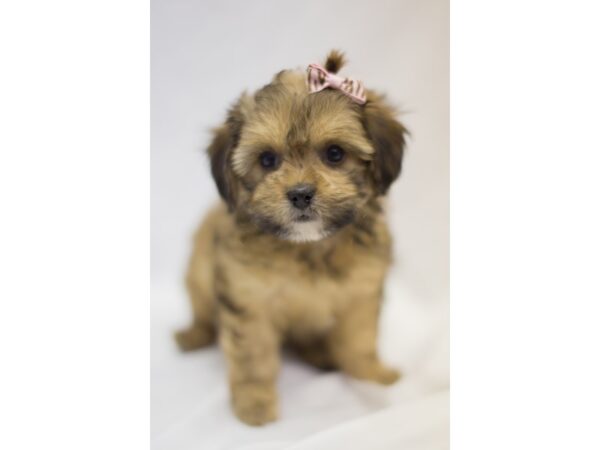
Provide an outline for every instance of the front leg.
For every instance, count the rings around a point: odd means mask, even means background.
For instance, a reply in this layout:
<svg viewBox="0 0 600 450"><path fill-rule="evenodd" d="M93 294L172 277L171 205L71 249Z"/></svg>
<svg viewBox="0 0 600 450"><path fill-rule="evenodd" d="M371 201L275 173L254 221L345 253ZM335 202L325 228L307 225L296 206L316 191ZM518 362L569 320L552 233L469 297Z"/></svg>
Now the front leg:
<svg viewBox="0 0 600 450"><path fill-rule="evenodd" d="M276 379L280 364L279 347L279 340L277 334L269 322L264 317L254 316L248 311L236 305L228 298L223 302L229 306L220 307L220 341L228 363L231 398L234 411L238 418L249 425L261 425L276 420L278 413L278 401L276 389Z"/></svg>
<svg viewBox="0 0 600 450"><path fill-rule="evenodd" d="M380 298L375 298L362 299L356 302L340 315L328 337L328 347L338 367L344 372L358 379L368 380L386 385L393 384L400 376L399 372L391 368L386 367L379 359L376 348L378 319L379 314Z"/></svg>

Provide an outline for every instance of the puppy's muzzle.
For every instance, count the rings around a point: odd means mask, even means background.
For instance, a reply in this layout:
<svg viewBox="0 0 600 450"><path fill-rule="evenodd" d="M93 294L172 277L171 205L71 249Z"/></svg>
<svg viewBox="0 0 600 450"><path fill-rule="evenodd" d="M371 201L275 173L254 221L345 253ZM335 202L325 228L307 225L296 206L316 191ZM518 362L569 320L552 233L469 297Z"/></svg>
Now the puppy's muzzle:
<svg viewBox="0 0 600 450"><path fill-rule="evenodd" d="M310 206L314 198L316 191L315 187L313 185L305 184L300 184L295 186L287 192L287 196L291 204L296 208L300 210L304 210Z"/></svg>

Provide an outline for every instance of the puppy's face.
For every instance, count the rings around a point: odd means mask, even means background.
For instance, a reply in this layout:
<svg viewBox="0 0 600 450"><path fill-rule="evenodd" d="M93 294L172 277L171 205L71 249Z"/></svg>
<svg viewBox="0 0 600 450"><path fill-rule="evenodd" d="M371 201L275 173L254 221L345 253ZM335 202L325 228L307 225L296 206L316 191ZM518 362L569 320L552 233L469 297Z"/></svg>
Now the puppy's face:
<svg viewBox="0 0 600 450"><path fill-rule="evenodd" d="M209 151L213 173L221 194L232 210L248 218L263 230L290 241L316 241L328 236L361 217L370 201L385 192L400 170L404 140L404 129L393 117L391 111L372 94L366 105L358 105L338 91L330 90L309 94L303 72L284 71L278 74L272 82L252 96L244 94L231 111L226 124L218 130Z"/></svg>

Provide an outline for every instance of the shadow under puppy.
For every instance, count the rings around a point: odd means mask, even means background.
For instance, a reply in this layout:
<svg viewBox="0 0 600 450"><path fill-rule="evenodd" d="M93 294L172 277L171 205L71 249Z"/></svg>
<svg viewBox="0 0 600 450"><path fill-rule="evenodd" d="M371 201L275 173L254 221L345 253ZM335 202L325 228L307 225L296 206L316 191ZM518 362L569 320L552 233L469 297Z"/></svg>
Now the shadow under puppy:
<svg viewBox="0 0 600 450"><path fill-rule="evenodd" d="M344 63L342 53L331 51L324 66L309 65L309 75L301 71L285 70L253 95L243 94L229 112L226 122L216 131L208 151L213 175L224 203L208 215L197 233L186 282L194 312L192 325L175 336L181 349L190 351L210 344L218 337L227 360L233 409L238 417L247 424L259 425L275 420L278 414L276 379L280 363L280 345L291 344L302 358L321 368L336 368L356 378L389 385L399 378L398 372L385 366L378 358L376 348L377 326L384 279L391 260L391 241L379 202L400 172L406 132L382 97L354 81L335 76Z"/></svg>

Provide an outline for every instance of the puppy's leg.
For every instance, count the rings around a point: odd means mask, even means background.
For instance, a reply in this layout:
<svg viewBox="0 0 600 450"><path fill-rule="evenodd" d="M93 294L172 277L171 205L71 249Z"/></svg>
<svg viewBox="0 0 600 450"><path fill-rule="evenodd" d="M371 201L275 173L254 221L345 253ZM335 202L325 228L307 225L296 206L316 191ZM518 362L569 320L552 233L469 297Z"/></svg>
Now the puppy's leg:
<svg viewBox="0 0 600 450"><path fill-rule="evenodd" d="M278 413L278 401L276 389L276 379L280 364L279 347L279 340L275 331L266 320L254 317L249 317L243 309L235 307L220 313L220 341L228 363L232 405L235 413L239 419L250 425L261 425L276 420Z"/></svg>
<svg viewBox="0 0 600 450"><path fill-rule="evenodd" d="M379 310L379 298L373 298L358 301L342 314L328 337L328 344L334 359L342 371L358 379L368 380L387 385L394 383L400 376L399 372L391 368L386 367L379 359L376 348L377 329Z"/></svg>
<svg viewBox="0 0 600 450"><path fill-rule="evenodd" d="M186 277L186 285L193 312L193 320L191 326L175 334L175 338L181 350L187 351L201 348L214 342L216 338L216 308L214 300L215 258L215 246L218 241L217 231L219 216L225 212L221 210L214 210L207 217L197 232L194 238L194 250L191 256Z"/></svg>
<svg viewBox="0 0 600 450"><path fill-rule="evenodd" d="M204 296L201 289L199 289L188 281L188 290L191 300L194 318L192 324L187 328L179 331L175 333L175 339L181 351L189 351L202 348L214 342L216 338L216 332L214 322L215 311L213 302Z"/></svg>

